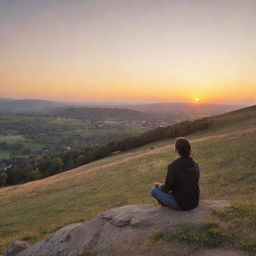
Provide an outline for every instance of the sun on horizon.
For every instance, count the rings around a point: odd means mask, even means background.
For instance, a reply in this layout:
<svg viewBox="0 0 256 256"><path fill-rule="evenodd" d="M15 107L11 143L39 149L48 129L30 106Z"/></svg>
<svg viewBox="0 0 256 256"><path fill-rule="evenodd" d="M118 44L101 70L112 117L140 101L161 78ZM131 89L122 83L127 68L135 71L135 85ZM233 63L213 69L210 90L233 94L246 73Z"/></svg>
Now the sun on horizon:
<svg viewBox="0 0 256 256"><path fill-rule="evenodd" d="M199 102L200 100L200 98L196 97L195 100L195 102Z"/></svg>

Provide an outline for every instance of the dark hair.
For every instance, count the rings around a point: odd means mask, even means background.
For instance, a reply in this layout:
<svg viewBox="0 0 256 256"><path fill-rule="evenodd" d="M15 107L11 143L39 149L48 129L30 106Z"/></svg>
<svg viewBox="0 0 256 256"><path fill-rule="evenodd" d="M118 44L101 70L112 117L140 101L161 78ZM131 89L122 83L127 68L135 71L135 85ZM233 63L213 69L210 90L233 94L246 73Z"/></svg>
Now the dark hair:
<svg viewBox="0 0 256 256"><path fill-rule="evenodd" d="M189 157L191 152L191 146L189 140L184 137L178 137L180 138L176 138L175 143L175 148L179 154L183 157Z"/></svg>

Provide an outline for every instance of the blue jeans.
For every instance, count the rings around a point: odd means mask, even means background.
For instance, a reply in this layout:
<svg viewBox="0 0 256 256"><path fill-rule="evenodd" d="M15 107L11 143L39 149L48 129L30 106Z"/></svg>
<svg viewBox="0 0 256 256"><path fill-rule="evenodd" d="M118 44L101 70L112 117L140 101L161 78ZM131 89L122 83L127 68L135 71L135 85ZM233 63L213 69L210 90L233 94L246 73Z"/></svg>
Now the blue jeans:
<svg viewBox="0 0 256 256"><path fill-rule="evenodd" d="M163 205L168 207L174 210L181 210L181 209L178 205L173 196L172 193L166 193L161 190L162 189L157 188L153 188L151 191L151 195L161 203L159 204L163 204Z"/></svg>

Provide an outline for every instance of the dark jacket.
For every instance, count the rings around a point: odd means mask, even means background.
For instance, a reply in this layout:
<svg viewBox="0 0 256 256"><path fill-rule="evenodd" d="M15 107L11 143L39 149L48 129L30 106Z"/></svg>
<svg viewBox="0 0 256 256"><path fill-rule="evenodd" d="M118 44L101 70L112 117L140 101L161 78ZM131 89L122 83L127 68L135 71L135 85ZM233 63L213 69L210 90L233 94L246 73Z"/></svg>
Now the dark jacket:
<svg viewBox="0 0 256 256"><path fill-rule="evenodd" d="M166 178L165 183L160 187L162 191L167 192L171 191L174 198L182 210L190 210L198 206L200 192L198 183L199 183L200 172L198 164L190 157L180 157L168 165L168 170Z"/></svg>

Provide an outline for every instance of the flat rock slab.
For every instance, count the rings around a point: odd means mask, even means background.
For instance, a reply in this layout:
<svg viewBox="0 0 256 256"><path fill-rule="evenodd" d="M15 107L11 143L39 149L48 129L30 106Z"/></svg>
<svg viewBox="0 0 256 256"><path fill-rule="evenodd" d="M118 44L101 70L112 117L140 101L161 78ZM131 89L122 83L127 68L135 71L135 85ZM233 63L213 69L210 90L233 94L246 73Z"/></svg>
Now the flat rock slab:
<svg viewBox="0 0 256 256"><path fill-rule="evenodd" d="M229 206L229 202L225 200L213 201L207 200L203 200L198 207L190 211L177 211L171 210L166 207L157 207L150 205L130 205L111 209L107 211L100 215L104 219L108 220L111 224L117 227L123 227L128 225L134 228L136 227L141 229L146 228L144 229L155 228L169 228L174 225L184 222L200 222L204 218L211 215L212 209L217 209L222 210L226 207Z"/></svg>
<svg viewBox="0 0 256 256"><path fill-rule="evenodd" d="M73 256L84 253L87 250L94 250L98 252L98 255L105 255L116 246L130 239L136 234L153 231L159 229L169 229L178 224L186 222L196 223L200 222L206 217L210 216L212 212L212 209L223 210L230 205L228 201L222 200L218 201L208 200L202 200L197 208L190 211L175 211L165 207L157 207L150 205L130 205L111 209L103 213L99 216L87 222L71 224L62 228L45 239L23 250L14 256Z"/></svg>

